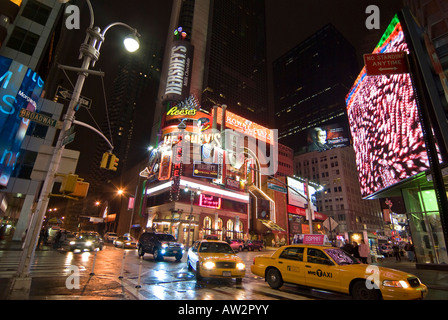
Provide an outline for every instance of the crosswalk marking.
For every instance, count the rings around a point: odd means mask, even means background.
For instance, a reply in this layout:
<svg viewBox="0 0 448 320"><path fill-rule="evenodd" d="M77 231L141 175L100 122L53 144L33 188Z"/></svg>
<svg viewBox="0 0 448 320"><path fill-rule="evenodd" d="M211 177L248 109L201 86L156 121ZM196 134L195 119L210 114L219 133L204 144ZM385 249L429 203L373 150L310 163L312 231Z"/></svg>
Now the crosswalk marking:
<svg viewBox="0 0 448 320"><path fill-rule="evenodd" d="M52 253L36 251L34 262L31 267L30 273L32 277L45 277L68 276L70 273L70 267L71 265L70 260L56 252L52 252ZM4 251L0 253L0 278L10 278L16 274L21 258L21 252L17 251L4 252Z"/></svg>

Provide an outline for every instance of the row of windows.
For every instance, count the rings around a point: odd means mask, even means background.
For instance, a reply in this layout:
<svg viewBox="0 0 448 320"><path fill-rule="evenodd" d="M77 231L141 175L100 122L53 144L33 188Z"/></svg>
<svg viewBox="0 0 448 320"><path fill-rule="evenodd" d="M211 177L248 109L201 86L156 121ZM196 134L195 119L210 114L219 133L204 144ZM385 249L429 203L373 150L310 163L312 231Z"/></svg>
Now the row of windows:
<svg viewBox="0 0 448 320"><path fill-rule="evenodd" d="M6 46L10 48L29 55L33 55L35 49L39 40L40 36L33 32L29 30L24 29L20 27L16 26L13 31ZM52 10L53 9L49 7L36 0L29 0L23 10L21 16L22 16L35 22L42 25L46 24Z"/></svg>

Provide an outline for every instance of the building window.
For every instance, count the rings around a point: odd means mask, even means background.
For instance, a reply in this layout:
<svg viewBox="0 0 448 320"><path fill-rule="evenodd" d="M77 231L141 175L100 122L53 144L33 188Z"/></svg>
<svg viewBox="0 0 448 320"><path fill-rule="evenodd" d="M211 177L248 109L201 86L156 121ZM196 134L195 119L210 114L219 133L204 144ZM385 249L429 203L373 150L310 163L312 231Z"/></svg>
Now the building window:
<svg viewBox="0 0 448 320"><path fill-rule="evenodd" d="M32 32L16 26L12 33L8 42L6 46L10 48L21 52L30 55L32 55L37 44L39 39L38 35Z"/></svg>
<svg viewBox="0 0 448 320"><path fill-rule="evenodd" d="M26 5L22 13L22 16L25 17L42 25L45 25L52 10L51 8L35 0L29 0Z"/></svg>
<svg viewBox="0 0 448 320"><path fill-rule="evenodd" d="M230 239L233 239L234 235L233 234L234 228L234 224L233 220L229 219L227 222L226 226L227 230L226 236Z"/></svg>

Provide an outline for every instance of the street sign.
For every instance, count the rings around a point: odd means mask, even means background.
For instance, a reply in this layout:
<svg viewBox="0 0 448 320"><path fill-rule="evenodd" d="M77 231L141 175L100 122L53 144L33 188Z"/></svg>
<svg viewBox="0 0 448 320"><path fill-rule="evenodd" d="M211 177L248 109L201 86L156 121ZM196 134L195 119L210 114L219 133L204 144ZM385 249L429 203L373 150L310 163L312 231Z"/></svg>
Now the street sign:
<svg viewBox="0 0 448 320"><path fill-rule="evenodd" d="M367 76L386 75L398 74L405 73L409 73L407 57L407 53L403 51L404 52L396 52L377 54L365 54L364 59L366 70Z"/></svg>
<svg viewBox="0 0 448 320"><path fill-rule="evenodd" d="M273 190L276 191L286 194L287 193L287 189L286 188L276 184L270 182L269 181L267 185L268 187L268 188Z"/></svg>
<svg viewBox="0 0 448 320"><path fill-rule="evenodd" d="M55 96L66 100L70 100L72 96L73 93L74 92L61 86L58 86L57 89ZM84 107L88 109L90 109L92 104L92 100L90 99L80 95L79 100L79 104Z"/></svg>
<svg viewBox="0 0 448 320"><path fill-rule="evenodd" d="M76 132L74 132L70 134L65 136L63 139L62 144L62 146L64 146L71 142L73 142L76 134Z"/></svg>
<svg viewBox="0 0 448 320"><path fill-rule="evenodd" d="M333 231L338 225L338 224L335 220L330 217L323 222L323 226L329 230L329 231Z"/></svg>
<svg viewBox="0 0 448 320"><path fill-rule="evenodd" d="M19 116L23 118L25 118L43 125L55 127L55 128L60 129L62 128L62 122L52 118L39 113L35 112L22 108L20 111Z"/></svg>

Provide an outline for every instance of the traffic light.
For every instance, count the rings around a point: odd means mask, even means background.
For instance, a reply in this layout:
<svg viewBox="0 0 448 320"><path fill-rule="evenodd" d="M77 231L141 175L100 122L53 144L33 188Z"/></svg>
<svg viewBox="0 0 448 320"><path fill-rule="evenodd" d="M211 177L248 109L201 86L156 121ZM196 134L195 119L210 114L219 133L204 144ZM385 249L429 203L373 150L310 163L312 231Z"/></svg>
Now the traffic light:
<svg viewBox="0 0 448 320"><path fill-rule="evenodd" d="M111 154L108 169L113 171L117 171L118 164L119 160L120 159L115 156L116 155Z"/></svg>
<svg viewBox="0 0 448 320"><path fill-rule="evenodd" d="M102 157L101 163L100 164L100 168L102 168L107 169L108 167L108 162L109 158L112 154L108 152L105 152Z"/></svg>
<svg viewBox="0 0 448 320"><path fill-rule="evenodd" d="M76 186L78 179L78 175L72 174L68 174L63 177L62 183L60 188L60 192L65 193L73 193L76 187Z"/></svg>

